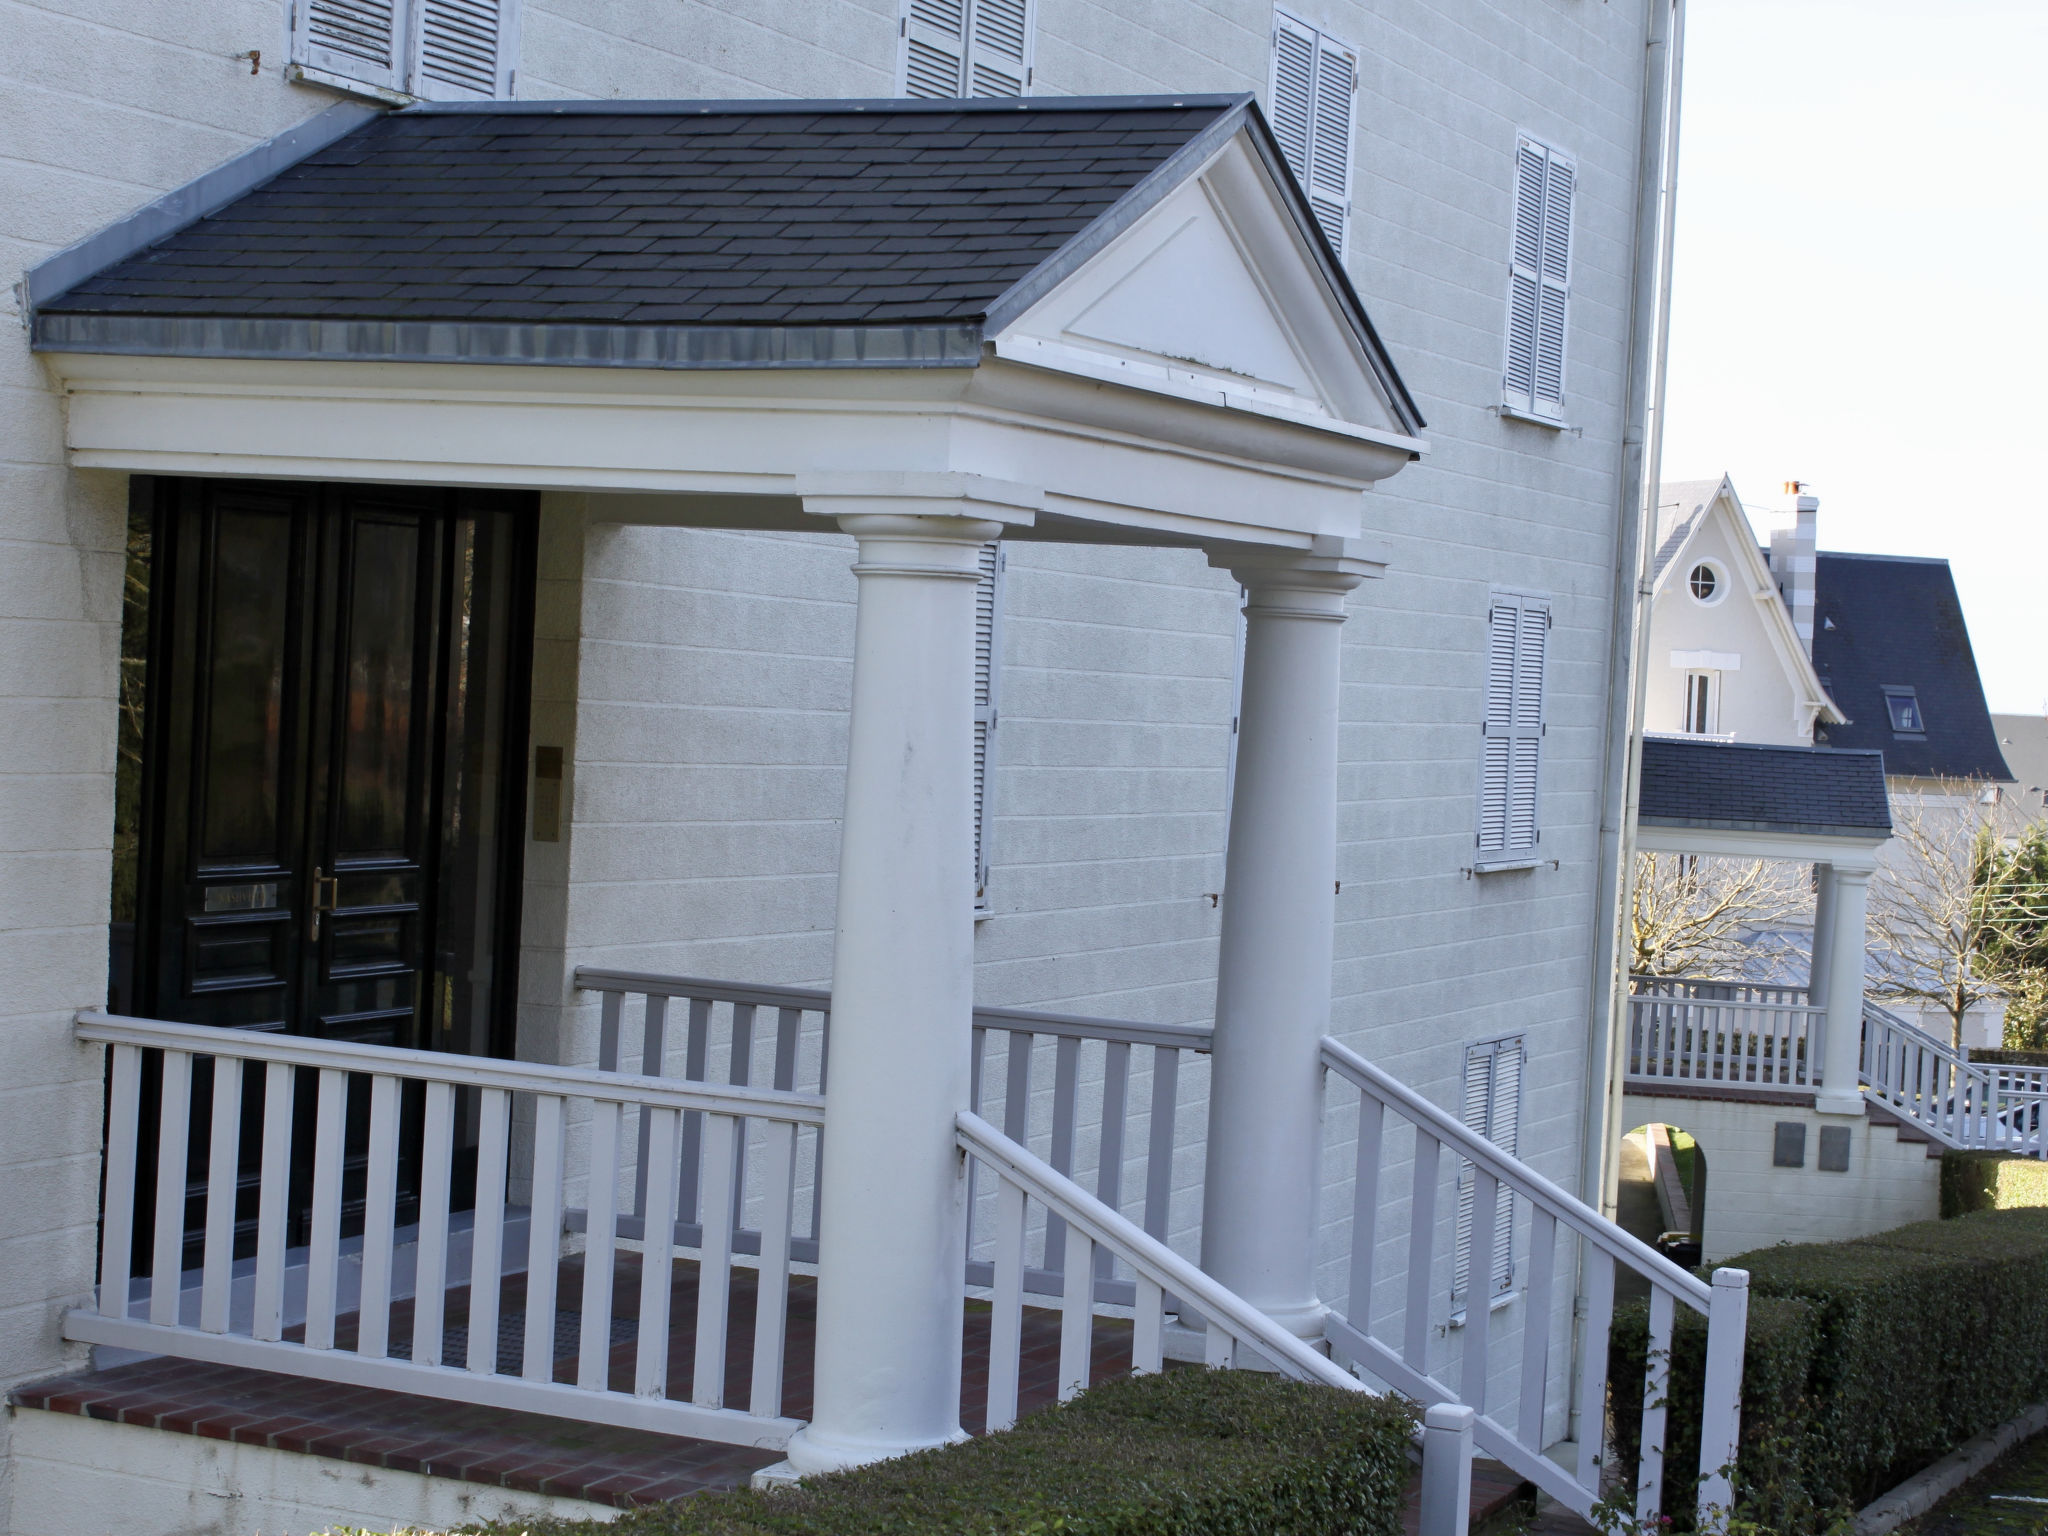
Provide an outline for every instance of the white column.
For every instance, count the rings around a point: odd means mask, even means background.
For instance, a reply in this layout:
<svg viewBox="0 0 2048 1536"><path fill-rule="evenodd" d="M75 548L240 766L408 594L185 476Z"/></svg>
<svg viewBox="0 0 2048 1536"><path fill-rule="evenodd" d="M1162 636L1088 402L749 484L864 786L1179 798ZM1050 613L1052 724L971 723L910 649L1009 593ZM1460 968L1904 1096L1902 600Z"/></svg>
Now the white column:
<svg viewBox="0 0 2048 1536"><path fill-rule="evenodd" d="M1824 861L1813 864L1815 879L1815 911L1809 970L1809 1004L1822 1007L1826 1000L1833 941L1835 891L1833 865Z"/></svg>
<svg viewBox="0 0 2048 1536"><path fill-rule="evenodd" d="M1329 1030L1332 983L1341 630L1348 591L1385 568L1382 560L1361 558L1347 540L1331 553L1212 551L1210 563L1225 566L1249 590L1232 814L1228 832L1203 1212L1202 1268L1304 1339L1320 1336L1324 1311L1314 1285L1321 1140L1320 1039Z"/></svg>
<svg viewBox="0 0 2048 1536"><path fill-rule="evenodd" d="M1869 870L1846 868L1836 864L1833 871L1832 935L1828 950L1827 1012L1822 1085L1816 1097L1816 1109L1823 1113L1858 1115L1866 1113L1858 1076L1862 1035L1866 919Z"/></svg>
<svg viewBox="0 0 2048 1536"><path fill-rule="evenodd" d="M958 476L841 478L832 494L805 494L806 510L827 512L858 540L858 600L832 995L831 1054L823 1160L814 1413L788 1450L798 1474L834 1470L958 1440L963 1311L964 1183L954 1137L955 1115L968 1104L973 975L972 731L975 597L979 548L1030 512L986 500Z"/></svg>

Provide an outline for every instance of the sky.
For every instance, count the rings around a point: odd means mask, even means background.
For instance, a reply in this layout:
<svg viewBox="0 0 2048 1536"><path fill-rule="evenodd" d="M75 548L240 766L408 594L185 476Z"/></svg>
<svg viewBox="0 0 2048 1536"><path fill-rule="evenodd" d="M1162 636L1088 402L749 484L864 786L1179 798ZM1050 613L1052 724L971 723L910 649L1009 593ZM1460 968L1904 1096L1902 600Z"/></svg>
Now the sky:
<svg viewBox="0 0 2048 1536"><path fill-rule="evenodd" d="M1994 712L2048 714L2048 279L2048 0L1688 0L1663 479L1711 478L1726 470L1761 529L1791 504L1782 483L1802 479L1819 499L1820 549L1947 557L1957 580L1988 702Z"/></svg>

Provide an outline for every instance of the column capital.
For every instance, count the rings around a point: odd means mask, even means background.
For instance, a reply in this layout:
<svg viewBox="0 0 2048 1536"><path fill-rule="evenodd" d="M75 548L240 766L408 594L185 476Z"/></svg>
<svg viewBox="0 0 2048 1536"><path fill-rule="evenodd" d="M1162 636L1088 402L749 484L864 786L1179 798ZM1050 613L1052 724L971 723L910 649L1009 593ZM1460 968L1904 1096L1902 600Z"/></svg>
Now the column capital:
<svg viewBox="0 0 2048 1536"><path fill-rule="evenodd" d="M997 524L997 531L979 541L999 536L1003 527L1030 527L1044 504L1044 491L1038 488L969 473L946 471L860 471L812 474L798 477L796 491L807 513L840 520L877 515L903 519L965 520Z"/></svg>
<svg viewBox="0 0 2048 1536"><path fill-rule="evenodd" d="M1357 539L1316 536L1305 550L1234 544L1218 544L1205 547L1210 566L1228 570L1252 595L1248 611L1344 620L1344 596L1368 579L1383 577L1389 558L1384 546Z"/></svg>

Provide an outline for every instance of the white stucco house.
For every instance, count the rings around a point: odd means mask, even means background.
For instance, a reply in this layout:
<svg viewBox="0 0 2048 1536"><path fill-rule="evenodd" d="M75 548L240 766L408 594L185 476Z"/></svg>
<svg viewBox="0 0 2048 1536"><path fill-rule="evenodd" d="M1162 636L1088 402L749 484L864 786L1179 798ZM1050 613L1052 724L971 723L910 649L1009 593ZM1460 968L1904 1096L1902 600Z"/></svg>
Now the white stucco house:
<svg viewBox="0 0 2048 1536"><path fill-rule="evenodd" d="M1183 0L1144 13L1094 0L805 0L770 8L663 0L245 0L99 9L28 0L0 16L11 113L0 190L15 309L0 429L0 982L0 1211L0 1530L230 1531L607 1509L764 1475L805 1475L987 1430L1108 1370L1247 1363L1436 1404L1439 1428L1583 1511L1599 1488L1607 1327L1618 1265L1713 1319L1716 1399L1703 1466L1727 1460L1745 1292L1665 1265L1600 1214L1617 1098L1615 910L1627 853L1631 675L1671 140L1672 5Z"/></svg>

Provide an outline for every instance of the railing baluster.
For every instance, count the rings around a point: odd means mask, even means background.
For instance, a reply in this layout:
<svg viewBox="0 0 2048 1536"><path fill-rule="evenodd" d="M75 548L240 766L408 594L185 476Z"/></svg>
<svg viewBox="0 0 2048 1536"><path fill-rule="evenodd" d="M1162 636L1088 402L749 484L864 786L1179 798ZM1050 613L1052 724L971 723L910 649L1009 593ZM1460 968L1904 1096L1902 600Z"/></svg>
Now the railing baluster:
<svg viewBox="0 0 2048 1536"><path fill-rule="evenodd" d="M619 1066L624 992L607 990L601 994L599 1040L597 1066L599 1071L618 1072Z"/></svg>
<svg viewBox="0 0 2048 1536"><path fill-rule="evenodd" d="M1017 1418L1024 1272L1025 1196L1023 1189L1008 1178L998 1177L995 1221L993 1279L986 1429L993 1433L1010 1427Z"/></svg>
<svg viewBox="0 0 2048 1536"><path fill-rule="evenodd" d="M1495 1174L1485 1166L1473 1165L1470 1170L1473 1192L1473 1216L1466 1284L1461 1399L1477 1411L1484 1414L1487 1396L1494 1255L1499 1235L1499 1186Z"/></svg>
<svg viewBox="0 0 2048 1536"><path fill-rule="evenodd" d="M1099 1132L1096 1193L1106 1206L1120 1210L1124 1151L1124 1133L1128 1110L1129 1064L1130 1044L1125 1041L1108 1041L1105 1046L1103 1082L1103 1108ZM1096 1252L1096 1276L1107 1280L1114 1275L1115 1255L1107 1245L1098 1245Z"/></svg>
<svg viewBox="0 0 2048 1536"><path fill-rule="evenodd" d="M617 1224L621 1106L616 1101L593 1100L589 1153L590 1162L577 1385L586 1390L607 1390L609 1383Z"/></svg>
<svg viewBox="0 0 2048 1536"><path fill-rule="evenodd" d="M421 1183L418 1244L416 1254L412 1346L412 1361L418 1365L441 1366L447 1281L454 1090L450 1083L429 1081L425 1084L421 1160Z"/></svg>
<svg viewBox="0 0 2048 1536"><path fill-rule="evenodd" d="M781 1415L787 1326L789 1275L797 1128L793 1123L768 1123L763 1151L764 1205L755 1317L753 1366L749 1412L757 1416L775 1417Z"/></svg>
<svg viewBox="0 0 2048 1536"><path fill-rule="evenodd" d="M256 1264L251 1335L260 1341L276 1341L282 1338L284 1268L290 1200L290 1163L295 1092L294 1069L286 1063L272 1062L266 1065L264 1110L259 1172Z"/></svg>
<svg viewBox="0 0 2048 1536"><path fill-rule="evenodd" d="M1137 1279L1134 1308L1132 1374L1157 1373L1163 1369L1164 1292L1158 1283L1140 1274Z"/></svg>
<svg viewBox="0 0 2048 1536"><path fill-rule="evenodd" d="M188 1186L187 1171L192 1070L192 1056L185 1051L165 1050L162 1055L149 1314L151 1324L174 1327L179 1321L184 1223Z"/></svg>
<svg viewBox="0 0 2048 1536"><path fill-rule="evenodd" d="M333 1348L337 1295L340 1211L348 1074L338 1070L321 1068L318 1077L312 1194L309 1222L305 1343L312 1349Z"/></svg>
<svg viewBox="0 0 2048 1536"><path fill-rule="evenodd" d="M802 1011L792 1007L778 1008L772 1085L779 1091L794 1091Z"/></svg>
<svg viewBox="0 0 2048 1536"><path fill-rule="evenodd" d="M1153 1050L1153 1074L1150 1110L1143 1231L1164 1243L1168 1238L1178 1093L1177 1086L1180 1052L1176 1047L1156 1046Z"/></svg>
<svg viewBox="0 0 2048 1536"><path fill-rule="evenodd" d="M1083 1231L1074 1229L1070 1231L1072 1264L1065 1270L1058 1384L1059 1401L1069 1401L1089 1386L1091 1377L1093 1325L1093 1240Z"/></svg>
<svg viewBox="0 0 2048 1536"><path fill-rule="evenodd" d="M1517 1429L1523 1443L1540 1448L1545 1444L1543 1418L1547 1389L1552 1297L1554 1293L1557 1217L1538 1205L1532 1211L1526 1299L1523 1311L1523 1344L1520 1380L1520 1399Z"/></svg>
<svg viewBox="0 0 2048 1536"><path fill-rule="evenodd" d="M1238 1364L1238 1341L1221 1319L1212 1317L1205 1320L1204 1363L1212 1369L1234 1369Z"/></svg>
<svg viewBox="0 0 2048 1536"><path fill-rule="evenodd" d="M130 1302L140 1103L141 1048L119 1043L112 1047L105 1170L98 1305L102 1315L126 1319Z"/></svg>
<svg viewBox="0 0 2048 1536"><path fill-rule="evenodd" d="M212 1059L212 1104L207 1177L208 1181L202 1263L200 1328L214 1334L226 1333L229 1322L242 1104L243 1065L239 1057L217 1056Z"/></svg>
<svg viewBox="0 0 2048 1536"><path fill-rule="evenodd" d="M749 1004L734 1006L734 1027L729 1068L729 1081L738 1087L751 1084L756 1007ZM746 1125L743 1120L736 1129L733 1152L734 1162L731 1179L731 1227L736 1232L744 1226L744 1198L747 1179L746 1171L747 1151Z"/></svg>
<svg viewBox="0 0 2048 1536"><path fill-rule="evenodd" d="M708 1113L705 1118L703 1219L692 1400L703 1407L723 1406L733 1231L731 1187L738 1169L737 1144L745 1122L731 1116Z"/></svg>
<svg viewBox="0 0 2048 1536"><path fill-rule="evenodd" d="M667 996L659 994L648 994L645 999L641 1068L642 1075L652 1077L665 1076ZM636 1157L632 1214L645 1222L648 1218L647 1210L650 1145L649 1108L641 1105L636 1110Z"/></svg>
<svg viewBox="0 0 2048 1536"><path fill-rule="evenodd" d="M665 1107L644 1107L640 1113L644 1133L641 1163L647 1175L641 1212L644 1227L634 1391L639 1397L660 1399L666 1396L670 1339L670 1311L674 1274L674 1237L680 1128L678 1111Z"/></svg>
<svg viewBox="0 0 2048 1536"><path fill-rule="evenodd" d="M1586 1239L1583 1243L1584 1260L1585 1308L1580 1347L1580 1376L1577 1393L1576 1429L1579 1450L1576 1477L1579 1484L1597 1499L1601 1494L1600 1473L1604 1456L1609 1340L1613 1312L1615 1262L1605 1250Z"/></svg>
<svg viewBox="0 0 2048 1536"><path fill-rule="evenodd" d="M498 1373L498 1336L503 1256L505 1192L511 1096L509 1090L489 1087L480 1090L478 1149L469 1304L466 1368L477 1375Z"/></svg>
<svg viewBox="0 0 2048 1536"><path fill-rule="evenodd" d="M1361 1092L1356 1154L1348 1322L1362 1333L1371 1334L1372 1295L1377 1237L1377 1215L1383 1149L1385 1105L1373 1095Z"/></svg>
<svg viewBox="0 0 2048 1536"><path fill-rule="evenodd" d="M1052 1137L1048 1161L1060 1174L1072 1176L1077 1114L1079 1039L1071 1035L1056 1039ZM1044 1268L1050 1273L1065 1274L1066 1222L1055 1213L1048 1213L1044 1241Z"/></svg>
<svg viewBox="0 0 2048 1536"><path fill-rule="evenodd" d="M1673 1332L1674 1306L1671 1292L1653 1283L1650 1295L1648 1345L1645 1374L1637 1492L1637 1519L1646 1528L1655 1528L1661 1512L1664 1443L1668 1410L1667 1399L1670 1375L1670 1349Z"/></svg>
<svg viewBox="0 0 2048 1536"><path fill-rule="evenodd" d="M371 1108L366 1179L357 1353L366 1358L383 1358L388 1354L398 1146L398 1078L377 1073L371 1077Z"/></svg>
<svg viewBox="0 0 2048 1536"><path fill-rule="evenodd" d="M1441 1143L1427 1131L1417 1125L1412 1188L1407 1292L1403 1339L1403 1359L1413 1369L1427 1374L1427 1344L1430 1331L1430 1304L1434 1291L1433 1266Z"/></svg>
<svg viewBox="0 0 2048 1536"><path fill-rule="evenodd" d="M529 1381L554 1381L559 1283L560 1235L562 1227L566 1104L559 1094L535 1095L531 1192L529 1214L525 1318L522 1342L520 1374ZM586 1247L594 1250L602 1242L609 1251L610 1228L598 1228L594 1209L586 1236ZM602 1175L594 1157L588 1176L594 1189Z"/></svg>
<svg viewBox="0 0 2048 1536"><path fill-rule="evenodd" d="M679 1221L694 1225L699 1220L700 1176L703 1130L702 1111L688 1110L683 1115L679 1186ZM685 1080L700 1083L707 1080L709 1023L712 999L692 997L690 1003L685 1052Z"/></svg>
<svg viewBox="0 0 2048 1536"><path fill-rule="evenodd" d="M1037 1036L1021 1030L1012 1029L1007 1032L1006 1081L1004 1131L1012 1140L1029 1145L1030 1083Z"/></svg>

